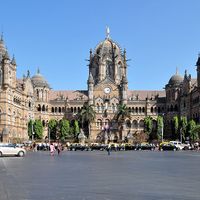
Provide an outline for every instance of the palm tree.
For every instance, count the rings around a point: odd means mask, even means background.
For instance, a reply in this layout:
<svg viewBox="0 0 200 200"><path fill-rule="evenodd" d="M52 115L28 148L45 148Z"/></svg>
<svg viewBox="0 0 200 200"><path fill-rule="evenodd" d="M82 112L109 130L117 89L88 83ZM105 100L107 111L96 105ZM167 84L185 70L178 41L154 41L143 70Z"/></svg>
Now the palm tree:
<svg viewBox="0 0 200 200"><path fill-rule="evenodd" d="M131 119L131 115L129 110L126 106L125 104L119 104L118 109L118 110L115 117L118 123L119 125L120 123L120 129L122 136L123 139L123 128L124 130L123 126L124 128L125 119Z"/></svg>
<svg viewBox="0 0 200 200"><path fill-rule="evenodd" d="M78 115L78 117L82 124L82 128L84 128L84 124L87 124L88 128L88 138L90 135L90 125L92 121L93 123L94 119L95 121L96 113L93 108L93 105L89 105L86 101L86 103L84 103L83 107L80 111Z"/></svg>
<svg viewBox="0 0 200 200"><path fill-rule="evenodd" d="M126 104L119 104L117 113L116 114L116 118L118 122L120 122L124 123L125 119L128 118L130 119L131 117L130 111L129 110L126 106Z"/></svg>

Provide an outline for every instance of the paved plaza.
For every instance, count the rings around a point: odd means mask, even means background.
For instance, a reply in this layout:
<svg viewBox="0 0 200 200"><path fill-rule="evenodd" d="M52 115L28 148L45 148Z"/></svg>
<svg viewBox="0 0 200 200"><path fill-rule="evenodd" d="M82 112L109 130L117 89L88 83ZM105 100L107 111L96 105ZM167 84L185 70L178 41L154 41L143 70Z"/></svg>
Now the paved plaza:
<svg viewBox="0 0 200 200"><path fill-rule="evenodd" d="M148 151L112 152L109 157L106 152L99 151L91 152L75 152L65 151L59 156L50 157L49 152L28 152L25 158L11 157L6 157L0 158L0 200L92 200L153 200L158 199L165 200L200 200L200 152L154 152Z"/></svg>

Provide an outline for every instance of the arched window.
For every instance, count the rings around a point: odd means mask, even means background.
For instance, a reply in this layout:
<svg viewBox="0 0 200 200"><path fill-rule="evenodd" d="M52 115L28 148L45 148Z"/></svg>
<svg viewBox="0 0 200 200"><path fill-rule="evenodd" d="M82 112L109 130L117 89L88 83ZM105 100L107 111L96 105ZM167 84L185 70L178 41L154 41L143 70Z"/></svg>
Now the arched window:
<svg viewBox="0 0 200 200"><path fill-rule="evenodd" d="M139 107L139 113L141 113L141 107Z"/></svg>
<svg viewBox="0 0 200 200"><path fill-rule="evenodd" d="M127 120L126 123L126 128L131 128L131 124L130 120Z"/></svg>
<svg viewBox="0 0 200 200"><path fill-rule="evenodd" d="M145 112L145 108L143 106L142 111L144 114Z"/></svg>
<svg viewBox="0 0 200 200"><path fill-rule="evenodd" d="M100 129L101 129L102 125L102 121L103 120L99 119L97 121L97 128Z"/></svg>
<svg viewBox="0 0 200 200"><path fill-rule="evenodd" d="M159 106L158 109L158 113L162 112L161 111Z"/></svg>
<svg viewBox="0 0 200 200"><path fill-rule="evenodd" d="M138 128L138 124L137 120L134 120L132 123L132 127L133 129L137 129Z"/></svg>
<svg viewBox="0 0 200 200"><path fill-rule="evenodd" d="M140 128L144 128L144 120L140 120L139 125Z"/></svg>
<svg viewBox="0 0 200 200"><path fill-rule="evenodd" d="M65 107L62 107L62 111L64 114L65 110Z"/></svg>
<svg viewBox="0 0 200 200"><path fill-rule="evenodd" d="M42 106L42 111L45 112L45 105Z"/></svg>
<svg viewBox="0 0 200 200"><path fill-rule="evenodd" d="M175 105L174 110L175 111L177 112L178 111L178 107L179 106Z"/></svg>
<svg viewBox="0 0 200 200"><path fill-rule="evenodd" d="M138 107L136 107L136 113L138 113Z"/></svg>
<svg viewBox="0 0 200 200"><path fill-rule="evenodd" d="M41 106L42 105L38 104L38 111L41 111Z"/></svg>
<svg viewBox="0 0 200 200"><path fill-rule="evenodd" d="M132 109L132 113L135 113L135 110L133 106Z"/></svg>
<svg viewBox="0 0 200 200"><path fill-rule="evenodd" d="M54 113L54 107L51 108L52 113Z"/></svg>
<svg viewBox="0 0 200 200"><path fill-rule="evenodd" d="M173 105L171 105L170 110L172 113L173 111Z"/></svg>
<svg viewBox="0 0 200 200"><path fill-rule="evenodd" d="M151 107L151 113L153 113L153 107Z"/></svg>
<svg viewBox="0 0 200 200"><path fill-rule="evenodd" d="M74 107L74 113L78 112L77 111L76 107Z"/></svg>
<svg viewBox="0 0 200 200"><path fill-rule="evenodd" d="M59 107L59 113L61 113L61 107Z"/></svg>
<svg viewBox="0 0 200 200"><path fill-rule="evenodd" d="M71 107L71 111L73 114L73 107Z"/></svg>
<svg viewBox="0 0 200 200"><path fill-rule="evenodd" d="M57 107L55 107L55 113L57 113Z"/></svg>

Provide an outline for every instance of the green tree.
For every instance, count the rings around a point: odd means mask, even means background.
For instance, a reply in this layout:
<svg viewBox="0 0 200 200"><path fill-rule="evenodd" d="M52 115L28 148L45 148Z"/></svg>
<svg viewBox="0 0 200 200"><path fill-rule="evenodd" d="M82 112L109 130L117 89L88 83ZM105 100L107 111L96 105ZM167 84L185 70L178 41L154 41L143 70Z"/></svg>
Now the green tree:
<svg viewBox="0 0 200 200"><path fill-rule="evenodd" d="M34 138L37 139L42 139L43 137L43 125L41 121L42 120L36 119L34 123Z"/></svg>
<svg viewBox="0 0 200 200"><path fill-rule="evenodd" d="M179 133L179 121L178 116L174 116L173 119L173 137L174 139L178 139Z"/></svg>
<svg viewBox="0 0 200 200"><path fill-rule="evenodd" d="M153 121L151 116L147 116L146 118L145 116L144 122L144 126L145 124L144 130L147 134L148 136L152 133L153 125Z"/></svg>
<svg viewBox="0 0 200 200"><path fill-rule="evenodd" d="M77 120L75 120L74 123L74 137L77 138L79 133L80 133L80 129L79 124Z"/></svg>
<svg viewBox="0 0 200 200"><path fill-rule="evenodd" d="M199 138L200 132L200 125L197 125L191 130L190 135L190 139L193 144L196 140L200 139Z"/></svg>
<svg viewBox="0 0 200 200"><path fill-rule="evenodd" d="M63 140L65 140L68 136L69 138L70 132L70 124L68 120L64 119L62 119L59 123L60 135L60 139Z"/></svg>
<svg viewBox="0 0 200 200"><path fill-rule="evenodd" d="M88 134L85 135L88 137L90 136L90 126L93 121L94 121L96 114L96 113L93 108L93 105L89 105L86 101L86 103L84 103L83 107L80 111L78 115L78 119L80 120L82 124L82 128L85 128L84 125L87 124L87 130Z"/></svg>
<svg viewBox="0 0 200 200"><path fill-rule="evenodd" d="M162 116L158 116L157 121L157 136L158 140L162 140L163 138L163 131L164 127L162 126L164 126L163 121L163 117Z"/></svg>
<svg viewBox="0 0 200 200"><path fill-rule="evenodd" d="M57 121L54 119L50 119L48 125L48 126L50 133L50 138L54 140L56 139L56 133L57 127L56 129L57 125Z"/></svg>
<svg viewBox="0 0 200 200"><path fill-rule="evenodd" d="M33 129L34 123L35 122L31 119L30 121L29 119L28 126L28 135L31 140L32 136L32 135L34 131Z"/></svg>
<svg viewBox="0 0 200 200"><path fill-rule="evenodd" d="M187 118L185 117L181 117L180 124L180 138L182 142L182 139L185 140L187 128Z"/></svg>
<svg viewBox="0 0 200 200"><path fill-rule="evenodd" d="M190 142L192 142L193 141L195 137L193 136L195 136L194 133L196 132L192 132L193 128L194 130L196 126L196 122L194 120L190 120L188 123L187 127L187 131L189 134Z"/></svg>

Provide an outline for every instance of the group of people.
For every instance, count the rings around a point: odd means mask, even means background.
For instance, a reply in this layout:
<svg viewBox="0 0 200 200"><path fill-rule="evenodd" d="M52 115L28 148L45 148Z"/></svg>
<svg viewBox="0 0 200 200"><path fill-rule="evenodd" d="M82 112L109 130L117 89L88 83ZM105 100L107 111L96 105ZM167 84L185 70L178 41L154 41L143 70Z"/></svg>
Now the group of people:
<svg viewBox="0 0 200 200"><path fill-rule="evenodd" d="M54 155L57 150L57 152L59 156L62 150L62 144L60 143L57 144L55 148L55 146L52 142L50 145L50 155L53 156L54 156Z"/></svg>

